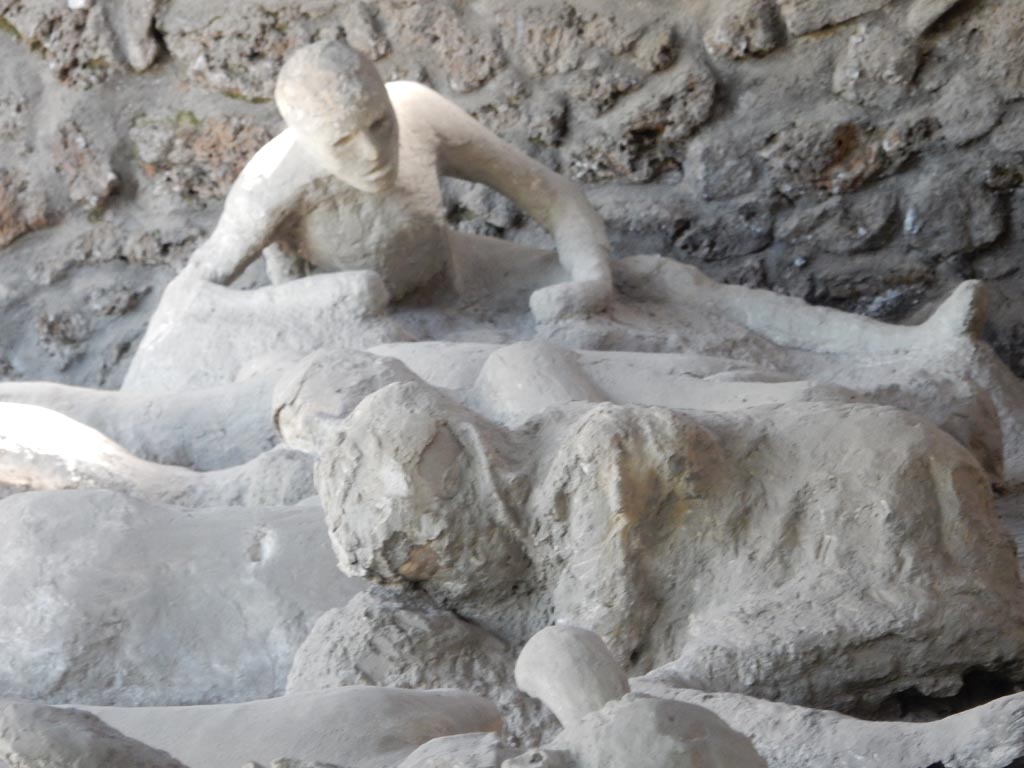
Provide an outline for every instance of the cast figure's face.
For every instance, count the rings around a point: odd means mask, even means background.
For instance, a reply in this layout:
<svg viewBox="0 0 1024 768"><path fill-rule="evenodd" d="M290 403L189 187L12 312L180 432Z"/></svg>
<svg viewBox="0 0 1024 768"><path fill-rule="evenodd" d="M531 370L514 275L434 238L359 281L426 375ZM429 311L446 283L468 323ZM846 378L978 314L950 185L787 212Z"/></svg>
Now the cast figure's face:
<svg viewBox="0 0 1024 768"><path fill-rule="evenodd" d="M335 119L299 121L291 126L298 136L303 146L325 169L344 182L360 190L373 193L385 190L395 182L398 166L398 132L395 114L383 87L381 96L375 103L346 111L342 105L335 105Z"/></svg>
<svg viewBox="0 0 1024 768"><path fill-rule="evenodd" d="M277 101L279 109L303 148L325 170L356 189L371 193L384 191L393 185L398 172L398 128L395 114L383 82L371 63L361 57L361 66L343 71L323 66L309 69L277 89Z"/></svg>

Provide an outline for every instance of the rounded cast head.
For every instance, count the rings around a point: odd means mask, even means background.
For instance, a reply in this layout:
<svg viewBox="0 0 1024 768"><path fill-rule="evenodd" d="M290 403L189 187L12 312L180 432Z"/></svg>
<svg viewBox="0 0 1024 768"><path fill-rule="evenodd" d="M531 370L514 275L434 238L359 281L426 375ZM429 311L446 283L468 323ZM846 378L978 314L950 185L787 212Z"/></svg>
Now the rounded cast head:
<svg viewBox="0 0 1024 768"><path fill-rule="evenodd" d="M612 655L600 637L591 631L567 625L556 625L540 630L526 643L517 660L514 672L516 684L523 692L542 701L566 728L609 703L629 693L628 680L620 664Z"/></svg>
<svg viewBox="0 0 1024 768"><path fill-rule="evenodd" d="M371 193L385 190L393 184L398 170L398 128L395 115L384 84L372 62L342 42L327 41L312 44L296 50L282 67L277 80L274 97L280 113L302 147L324 169L355 188Z"/></svg>

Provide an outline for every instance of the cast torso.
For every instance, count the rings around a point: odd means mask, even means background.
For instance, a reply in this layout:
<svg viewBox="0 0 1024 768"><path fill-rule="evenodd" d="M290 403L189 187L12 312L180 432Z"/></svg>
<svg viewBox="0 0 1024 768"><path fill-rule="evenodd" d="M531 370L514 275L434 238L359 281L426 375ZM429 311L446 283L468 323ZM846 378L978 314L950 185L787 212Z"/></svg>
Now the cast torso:
<svg viewBox="0 0 1024 768"><path fill-rule="evenodd" d="M277 240L288 251L323 271L371 269L380 273L394 299L424 284L446 268L449 252L448 238L436 165L436 150L426 130L409 129L404 123L400 108L396 105L400 136L397 180L392 187L380 193L367 193L350 186L330 175L319 175L306 184L296 211L281 227Z"/></svg>

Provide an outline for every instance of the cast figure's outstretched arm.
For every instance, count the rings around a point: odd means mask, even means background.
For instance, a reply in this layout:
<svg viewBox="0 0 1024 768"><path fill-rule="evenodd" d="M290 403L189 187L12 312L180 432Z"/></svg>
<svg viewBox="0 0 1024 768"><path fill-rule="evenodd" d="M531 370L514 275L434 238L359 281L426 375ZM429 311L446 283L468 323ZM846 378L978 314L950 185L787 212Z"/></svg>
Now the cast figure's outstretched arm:
<svg viewBox="0 0 1024 768"><path fill-rule="evenodd" d="M264 146L248 163L230 189L222 213L212 234L191 256L183 274L224 285L230 284L272 243L274 235L284 220L296 208L301 169L287 158L294 144L287 131Z"/></svg>
<svg viewBox="0 0 1024 768"><path fill-rule="evenodd" d="M560 263L572 277L572 282L547 287L536 292L531 298L531 308L538 320L549 320L568 315L590 314L604 310L613 294L608 245L604 224L577 184L551 170L499 138L456 105L430 89L416 83L391 83L388 87L392 99L401 102L403 116L428 125L436 135L440 173L487 185L508 197L525 212L542 224L554 238Z"/></svg>

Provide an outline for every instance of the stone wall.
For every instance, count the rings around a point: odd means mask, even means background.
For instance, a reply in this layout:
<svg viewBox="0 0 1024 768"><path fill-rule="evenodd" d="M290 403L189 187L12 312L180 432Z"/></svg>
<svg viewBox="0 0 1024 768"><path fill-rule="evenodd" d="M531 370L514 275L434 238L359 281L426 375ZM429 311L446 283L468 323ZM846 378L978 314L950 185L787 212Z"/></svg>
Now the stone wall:
<svg viewBox="0 0 1024 768"><path fill-rule="evenodd" d="M343 37L375 60L387 79L417 79L452 97L502 136L581 182L608 223L617 256L653 251L693 263L719 279L775 290L885 319L914 322L963 278L980 277L992 283L991 339L1009 364L1024 374L1024 307L1016 300L1023 280L1017 250L1024 235L1024 9L1019 0L650 0L635 3L498 0L384 0L380 2L312 0L0 0L0 256L0 376L116 386L163 285L215 222L223 196L246 159L282 125L269 99L275 74L290 50L315 39ZM449 188L449 218L458 228L538 243L547 237L507 202L486 190L459 183Z"/></svg>

